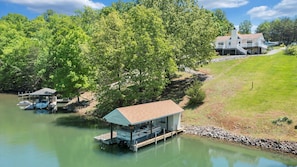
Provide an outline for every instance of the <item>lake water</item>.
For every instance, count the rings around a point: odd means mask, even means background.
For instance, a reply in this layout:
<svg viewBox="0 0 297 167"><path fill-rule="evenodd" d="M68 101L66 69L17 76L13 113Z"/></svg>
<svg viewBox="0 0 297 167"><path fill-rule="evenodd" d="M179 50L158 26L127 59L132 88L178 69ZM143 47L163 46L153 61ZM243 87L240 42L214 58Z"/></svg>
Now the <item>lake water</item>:
<svg viewBox="0 0 297 167"><path fill-rule="evenodd" d="M156 145L152 145L141 149L135 153L115 147L110 148L100 147L93 139L94 136L107 132L109 129L83 128L58 124L56 120L64 117L68 117L70 114L35 114L31 111L20 110L16 105L18 101L16 96L12 95L0 94L0 166L3 167L66 167L126 167L153 167L158 166L167 167L180 167L184 166L191 167L278 167L297 166L297 159L284 155L271 153L239 146L224 144L207 139L191 136L183 135L183 134Z"/></svg>

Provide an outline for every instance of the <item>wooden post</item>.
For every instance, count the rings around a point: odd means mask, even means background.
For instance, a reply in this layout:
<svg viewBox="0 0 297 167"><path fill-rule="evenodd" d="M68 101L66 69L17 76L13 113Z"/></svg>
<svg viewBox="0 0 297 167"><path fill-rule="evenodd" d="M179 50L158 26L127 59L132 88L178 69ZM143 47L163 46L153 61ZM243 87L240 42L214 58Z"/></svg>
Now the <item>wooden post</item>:
<svg viewBox="0 0 297 167"><path fill-rule="evenodd" d="M138 143L136 140L135 146L134 149L135 147L135 152L139 151L138 150L137 142Z"/></svg>
<svg viewBox="0 0 297 167"><path fill-rule="evenodd" d="M155 131L155 144L157 144L157 135Z"/></svg>
<svg viewBox="0 0 297 167"><path fill-rule="evenodd" d="M163 137L164 143L166 140L165 133L165 129L163 129Z"/></svg>
<svg viewBox="0 0 297 167"><path fill-rule="evenodd" d="M110 140L110 144L112 144L113 136L113 127L111 122L110 125L110 138L111 136Z"/></svg>
<svg viewBox="0 0 297 167"><path fill-rule="evenodd" d="M167 115L166 120L166 130L168 130L169 124L168 126L168 121L169 119Z"/></svg>
<svg viewBox="0 0 297 167"><path fill-rule="evenodd" d="M130 146L132 146L133 142L132 144L133 136L133 128L134 130L133 126L130 126Z"/></svg>
<svg viewBox="0 0 297 167"><path fill-rule="evenodd" d="M151 135L153 131L152 129L153 125L151 120L150 123L150 131Z"/></svg>

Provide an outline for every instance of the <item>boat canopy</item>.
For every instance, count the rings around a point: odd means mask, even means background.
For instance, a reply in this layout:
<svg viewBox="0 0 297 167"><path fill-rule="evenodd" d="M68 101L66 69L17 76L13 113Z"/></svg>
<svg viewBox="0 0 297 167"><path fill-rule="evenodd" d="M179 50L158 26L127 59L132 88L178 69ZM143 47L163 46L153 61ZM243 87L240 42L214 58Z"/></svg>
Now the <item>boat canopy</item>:
<svg viewBox="0 0 297 167"><path fill-rule="evenodd" d="M48 88L43 88L34 92L30 93L31 96L50 96L55 94L56 92L56 90Z"/></svg>

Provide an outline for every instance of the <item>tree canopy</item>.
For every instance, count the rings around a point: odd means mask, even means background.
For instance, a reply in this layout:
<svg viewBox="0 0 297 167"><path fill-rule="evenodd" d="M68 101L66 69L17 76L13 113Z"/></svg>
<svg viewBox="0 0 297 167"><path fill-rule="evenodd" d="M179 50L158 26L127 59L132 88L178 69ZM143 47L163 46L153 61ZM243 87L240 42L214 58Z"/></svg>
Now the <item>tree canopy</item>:
<svg viewBox="0 0 297 167"><path fill-rule="evenodd" d="M251 34L251 31L252 25L251 21L247 20L244 20L244 21L240 23L239 27L239 31L238 32L242 34Z"/></svg>
<svg viewBox="0 0 297 167"><path fill-rule="evenodd" d="M265 39L269 41L277 41L286 45L290 44L297 41L297 34L296 30L297 26L297 17L296 17L293 19L291 19L287 17L282 17L284 18L280 18L270 21L271 22L266 21L260 24L257 29L256 32L261 33L263 33Z"/></svg>
<svg viewBox="0 0 297 167"><path fill-rule="evenodd" d="M171 1L153 0L138 0L129 2L120 1L100 10L95 10L87 7L71 16L58 14L54 10L50 10L30 21L27 17L17 14L9 14L0 18L0 91L19 91L34 90L44 87L50 87L55 89L63 95L72 97L79 95L81 91L94 90L98 96L100 112L107 112L116 107L151 101L157 99L170 81L170 77L177 71L178 67L190 67L195 68L207 62L215 52L212 44L216 36L228 32L231 24L226 18L224 13L218 10L213 12L199 7L197 1L191 0L177 0Z"/></svg>

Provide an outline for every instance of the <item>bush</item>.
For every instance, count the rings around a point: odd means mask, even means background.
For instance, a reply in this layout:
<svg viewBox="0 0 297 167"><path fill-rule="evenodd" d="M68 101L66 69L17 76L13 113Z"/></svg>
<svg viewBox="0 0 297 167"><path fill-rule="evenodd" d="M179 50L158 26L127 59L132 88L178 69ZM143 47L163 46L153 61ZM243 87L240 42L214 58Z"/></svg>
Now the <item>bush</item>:
<svg viewBox="0 0 297 167"><path fill-rule="evenodd" d="M196 81L185 91L187 92L185 92L188 97L189 95L189 103L188 103L189 105L194 104L201 104L205 98L205 92L201 89L202 83L200 81Z"/></svg>
<svg viewBox="0 0 297 167"><path fill-rule="evenodd" d="M284 124L282 123L287 123L288 125L292 124L293 121L287 117L282 117L284 118L279 118L275 120L272 121L273 124L281 126Z"/></svg>
<svg viewBox="0 0 297 167"><path fill-rule="evenodd" d="M292 46L288 46L285 51L285 54L288 55L297 56L297 46L295 45L290 45Z"/></svg>

